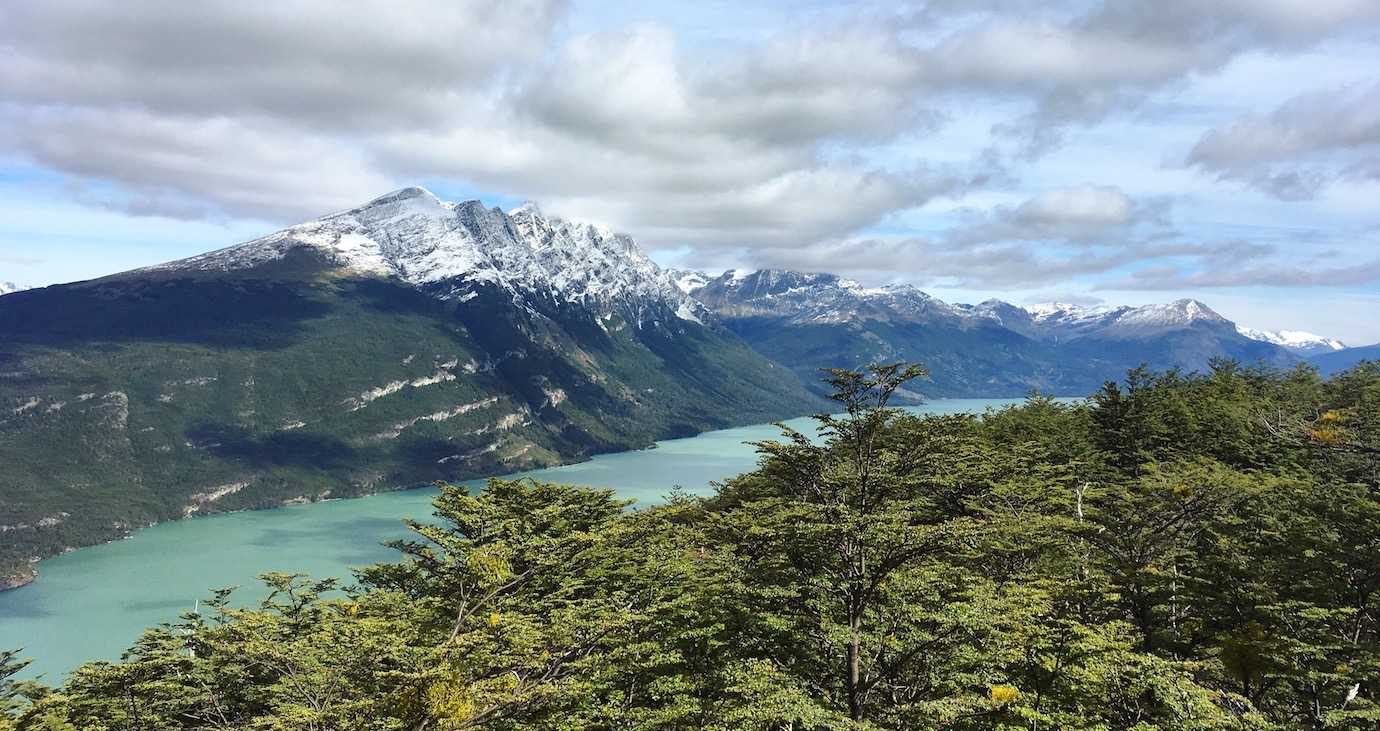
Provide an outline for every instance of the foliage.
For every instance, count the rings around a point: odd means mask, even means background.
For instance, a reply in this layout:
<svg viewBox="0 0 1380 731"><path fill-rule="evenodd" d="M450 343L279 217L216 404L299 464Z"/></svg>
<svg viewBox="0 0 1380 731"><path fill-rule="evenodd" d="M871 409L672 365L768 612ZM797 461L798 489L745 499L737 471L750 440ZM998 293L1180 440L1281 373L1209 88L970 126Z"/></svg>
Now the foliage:
<svg viewBox="0 0 1380 731"><path fill-rule="evenodd" d="M817 416L817 435L786 430L781 441L761 443L759 469L726 482L708 499L673 494L664 505L635 510L606 491L527 481L492 480L479 494L444 485L432 521L411 523L414 537L396 544L401 560L362 570L353 588L291 575L265 576L273 594L259 606L241 610L224 591L174 625L152 629L117 663L89 663L54 690L10 683L18 655L0 655L1 729L539 729L596 728L853 729L1365 729L1380 725L1380 368L1365 365L1325 382L1308 368L1282 373L1218 363L1205 375L1136 370L1080 405L1035 396L1019 407L973 416L917 417L889 408L889 401L919 370L899 365L828 373L840 414Z"/></svg>
<svg viewBox="0 0 1380 731"><path fill-rule="evenodd" d="M503 290L483 288L463 301L433 296L397 282L343 277L319 264L278 264L250 272L171 276L149 273L23 292L0 304L0 589L30 575L30 559L111 540L143 526L209 512L257 508L534 469L710 429L807 413L818 405L800 383L729 335L649 310L647 327L553 301L519 308Z"/></svg>

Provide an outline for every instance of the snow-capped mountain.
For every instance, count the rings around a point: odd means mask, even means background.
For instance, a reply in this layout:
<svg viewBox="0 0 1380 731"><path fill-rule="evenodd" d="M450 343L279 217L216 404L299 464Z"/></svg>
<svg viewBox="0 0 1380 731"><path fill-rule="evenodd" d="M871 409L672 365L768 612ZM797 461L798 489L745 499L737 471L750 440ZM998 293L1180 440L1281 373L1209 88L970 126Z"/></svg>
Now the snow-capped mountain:
<svg viewBox="0 0 1380 731"><path fill-rule="evenodd" d="M396 279L421 288L442 284L443 298L464 298L476 285L489 284L501 287L518 298L535 295L603 310L619 309L639 321L657 316L647 307L660 304L683 319L698 322L708 313L640 250L631 237L598 226L545 216L536 205L527 203L508 214L498 208L486 208L480 201L444 202L423 188L410 187L385 195L359 207L294 226L239 245L144 270L156 272L222 272L250 268L281 260L296 251L308 250L355 274Z"/></svg>
<svg viewBox="0 0 1380 731"><path fill-rule="evenodd" d="M1145 337L1198 324L1218 327L1232 324L1200 301L1189 299L1137 307L1090 307L1054 302L1021 307L996 299L973 305L946 303L908 284L894 284L872 287L831 274L769 269L756 271L731 270L715 278L699 272L673 272L682 289L724 316L780 316L795 322L841 322L858 319L890 319L919 322L987 320L1030 338L1064 340L1086 337Z"/></svg>
<svg viewBox="0 0 1380 731"><path fill-rule="evenodd" d="M871 287L833 275L782 270L734 270L712 278L697 272L677 273L686 290L716 313L736 333L767 356L796 368L804 381L821 365L854 367L874 361L914 360L927 364L931 373L931 395L1022 394L1032 389L1065 393L1086 393L1143 362L1157 368L1203 369L1217 356L1284 366L1297 363L1297 356L1272 343L1259 342L1239 334L1234 324L1200 301L1189 299L1143 306L1090 307L1054 302L1022 307L996 299L975 305L946 303L914 287L902 284Z"/></svg>
<svg viewBox="0 0 1380 731"><path fill-rule="evenodd" d="M1343 350L1348 346L1339 340L1303 331L1289 330L1267 331L1237 325L1236 329L1242 335L1248 338L1277 345L1298 354L1307 356Z"/></svg>
<svg viewBox="0 0 1380 731"><path fill-rule="evenodd" d="M710 281L711 276L701 271L670 268L665 271L685 294L691 295Z"/></svg>
<svg viewBox="0 0 1380 731"><path fill-rule="evenodd" d="M12 282L4 281L0 281L0 296L28 289L26 287L18 285Z"/></svg>
<svg viewBox="0 0 1380 731"><path fill-rule="evenodd" d="M768 269L756 271L731 270L690 290L694 297L717 312L734 316L775 317L798 323L837 323L855 319L956 320L961 316L954 308L910 285L889 285L878 287L867 287L855 281L830 274ZM693 282L703 274L693 273L682 278Z"/></svg>
<svg viewBox="0 0 1380 731"><path fill-rule="evenodd" d="M151 268L0 297L0 466L0 505L7 524L25 526L0 540L0 573L71 546L114 539L127 527L203 513L361 494L439 480L455 481L543 467L706 430L804 415L824 407L790 370L771 361L718 323L625 235L544 215L532 204L507 212L474 202L446 203L421 189L412 188L230 248ZM45 515L67 515L60 530L45 526ZM93 502L84 486L97 484L104 499Z"/></svg>
<svg viewBox="0 0 1380 731"><path fill-rule="evenodd" d="M1084 337L1143 338L1197 325L1212 327L1229 327L1232 323L1200 301L1190 299L1182 299L1169 303L1140 306L1090 307L1055 302L1035 304L1024 308L1031 316L1032 336L1065 341Z"/></svg>

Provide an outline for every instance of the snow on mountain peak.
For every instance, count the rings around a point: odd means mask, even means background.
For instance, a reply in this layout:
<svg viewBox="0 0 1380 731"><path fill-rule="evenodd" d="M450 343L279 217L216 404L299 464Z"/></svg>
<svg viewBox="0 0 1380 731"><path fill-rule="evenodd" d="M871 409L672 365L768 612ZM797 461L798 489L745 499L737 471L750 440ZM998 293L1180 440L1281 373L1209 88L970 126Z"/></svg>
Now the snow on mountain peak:
<svg viewBox="0 0 1380 731"><path fill-rule="evenodd" d="M520 213L530 214L539 217L544 217L543 213L538 203L534 201L529 200L522 203L511 211L510 215L516 216Z"/></svg>
<svg viewBox="0 0 1380 731"><path fill-rule="evenodd" d="M0 281L0 296L20 291L27 289L28 288L14 283L6 281Z"/></svg>
<svg viewBox="0 0 1380 731"><path fill-rule="evenodd" d="M1251 339L1274 344L1297 353L1307 355L1342 350L1347 347L1342 341L1303 331L1291 330L1265 331L1238 325L1236 329L1242 335Z"/></svg>
<svg viewBox="0 0 1380 731"><path fill-rule="evenodd" d="M712 279L707 273L696 270L667 269L667 272L675 282L678 288L686 294L692 294L697 290L705 286Z"/></svg>
<svg viewBox="0 0 1380 731"><path fill-rule="evenodd" d="M984 327L994 324L1033 340L1064 342L1080 339L1099 340L1133 340L1150 338L1176 331L1191 330L1232 337L1234 324L1199 300L1186 298L1171 302L1138 306L1088 306L1058 301L1019 306L993 298L975 305L946 303L906 283L873 286L831 274L774 269L747 271L736 269L706 280L699 272L674 272L682 289L727 317L778 317L801 323L821 324L871 320L882 320ZM1339 342L1304 333L1277 333L1268 338L1244 328L1236 328L1241 334L1305 354L1305 343L1336 350L1345 347Z"/></svg>
<svg viewBox="0 0 1380 731"><path fill-rule="evenodd" d="M1023 308L1037 321L1060 317L1071 317L1076 318L1105 313L1107 309L1103 307L1086 307L1074 304L1053 301L1033 304Z"/></svg>
<svg viewBox="0 0 1380 731"><path fill-rule="evenodd" d="M1193 299L1181 299L1167 304L1156 304L1130 308L1118 318L1118 324L1148 326L1178 326L1190 324L1194 322L1225 323L1230 322L1201 302Z"/></svg>
<svg viewBox="0 0 1380 731"><path fill-rule="evenodd" d="M788 318L796 322L829 323L843 322L854 318L923 320L937 318L954 318L958 316L953 308L910 285L896 284L874 287L826 273L811 273L780 269L765 269L753 271L733 269L691 290L696 298L723 312Z"/></svg>
<svg viewBox="0 0 1380 731"><path fill-rule="evenodd" d="M422 187L408 187L377 198L362 206L291 227L250 242L150 269L157 271L227 271L252 267L283 258L294 250L309 249L341 267L363 275L397 278L415 286L456 281L455 297L462 282L484 282L505 288L517 297L526 293L545 293L563 301L605 308L621 307L640 320L644 304L658 302L683 319L699 322L707 312L678 288L675 282L642 252L631 237L601 226L548 217L534 204L524 204L509 214L476 201L444 202Z"/></svg>

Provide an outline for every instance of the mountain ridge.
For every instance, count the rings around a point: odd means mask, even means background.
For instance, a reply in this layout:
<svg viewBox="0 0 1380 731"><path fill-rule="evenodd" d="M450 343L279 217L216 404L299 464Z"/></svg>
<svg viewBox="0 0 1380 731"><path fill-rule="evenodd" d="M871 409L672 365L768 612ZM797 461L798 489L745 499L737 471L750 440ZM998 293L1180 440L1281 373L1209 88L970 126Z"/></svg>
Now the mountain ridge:
<svg viewBox="0 0 1380 731"><path fill-rule="evenodd" d="M441 480L459 480L558 464L713 429L807 414L824 406L791 373L750 348L675 285L627 236L546 217L532 206L507 213L471 202L446 205L421 189L403 189L361 206L202 255L93 280L20 292L0 298L0 463L0 587L32 579L32 560L76 547L118 538L139 527L193 515L363 494Z"/></svg>
<svg viewBox="0 0 1380 731"><path fill-rule="evenodd" d="M32 561L73 547L116 538L141 526L198 514L362 494L440 479L456 480L562 463L709 429L811 413L826 407L816 369L901 361L922 361L931 378L902 397L1085 395L1134 366L1201 368L1213 357L1288 367L1302 359L1281 346L1255 339L1196 299L1138 307L1089 308L1057 303L1020 307L995 299L975 305L947 303L909 285L868 286L836 275L779 270L731 270L717 276L660 268L625 233L545 215L532 203L507 211L475 201L444 202L423 188L403 188L358 206L205 254L92 280L6 294L0 301L0 458L8 467L0 475L0 587L32 579Z"/></svg>
<svg viewBox="0 0 1380 731"><path fill-rule="evenodd" d="M1292 330L1261 330L1238 325L1238 331L1246 337L1275 344L1303 356L1346 350L1348 346L1340 340L1304 331Z"/></svg>
<svg viewBox="0 0 1380 731"><path fill-rule="evenodd" d="M754 271L731 270L717 276L678 270L670 274L741 337L771 359L795 365L802 380L817 366L857 367L873 360L914 360L928 364L931 378L918 389L927 396L1018 396L1036 390L1063 395L1086 394L1143 362L1158 368L1203 369L1214 356L1284 367L1299 363L1302 357L1275 344L1245 337L1234 323L1194 298L1141 306L1087 307L1065 303L1045 303L1023 307L995 299L976 304L949 304L908 284L869 286L832 274L769 269Z"/></svg>
<svg viewBox="0 0 1380 731"><path fill-rule="evenodd" d="M778 269L747 270L734 269L717 276L698 270L670 269L670 273L682 290L692 296L712 282L746 280L761 272L778 279L794 276L802 283L836 282L844 289L864 296L913 294L937 308L947 307L956 314L967 314L995 320L1009 329L1023 333L1031 330L1032 326L1061 327L1075 331L1092 327L1100 327L1112 322L1143 327L1181 326L1195 320L1232 324L1241 335L1253 340L1274 344L1301 355L1342 350L1349 346L1337 339L1297 330L1260 330L1233 323L1200 300L1185 298L1166 303L1112 306L1106 305L1088 306L1059 302L1042 302L1022 306L998 299L990 299L976 305L944 302L911 285L897 284L870 287L838 275Z"/></svg>
<svg viewBox="0 0 1380 731"><path fill-rule="evenodd" d="M1380 362L1380 342L1372 345L1351 347L1341 350L1323 352L1314 354L1308 357L1308 361L1317 368L1322 375L1331 376L1354 367L1363 361L1371 361Z"/></svg>
<svg viewBox="0 0 1380 731"><path fill-rule="evenodd" d="M408 187L386 194L363 205L302 223L235 246L130 272L136 274L245 269L280 260L299 249L314 249L355 274L396 278L417 287L443 282L494 283L518 296L531 293L546 294L568 302L606 306L613 301L633 297L650 298L666 304L683 319L696 321L704 313L629 237L600 226L544 216L535 204L525 204L508 213L475 200L447 203L422 187ZM463 287L438 295L444 298L465 296L470 292Z"/></svg>

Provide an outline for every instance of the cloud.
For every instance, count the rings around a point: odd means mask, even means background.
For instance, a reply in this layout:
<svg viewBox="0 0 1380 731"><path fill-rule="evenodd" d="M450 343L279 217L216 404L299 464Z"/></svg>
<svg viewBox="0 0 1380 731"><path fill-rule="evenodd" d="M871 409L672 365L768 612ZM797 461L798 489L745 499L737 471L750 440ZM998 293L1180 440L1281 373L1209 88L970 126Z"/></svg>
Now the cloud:
<svg viewBox="0 0 1380 731"><path fill-rule="evenodd" d="M1048 302L1057 302L1071 304L1086 307L1094 307L1106 304L1106 299L1081 293L1067 292L1061 293L1028 297L1024 299L1025 304L1038 304Z"/></svg>
<svg viewBox="0 0 1380 731"><path fill-rule="evenodd" d="M1099 289L1118 290L1169 290L1226 287L1334 287L1380 283L1380 259L1355 265L1310 267L1272 262L1217 267L1200 271L1191 271L1172 266L1148 268L1134 272L1127 278L1102 285Z"/></svg>
<svg viewBox="0 0 1380 731"><path fill-rule="evenodd" d="M614 222L653 246L693 245L703 248L768 245L830 238L863 228L893 211L916 207L938 196L959 194L999 179L1004 174L991 158L948 167L913 164L899 169L869 165L855 157L827 158L825 145L888 139L927 121L919 100L894 88L885 54L859 55L857 64L828 71L836 59L816 55L815 41L776 44L696 74L679 55L675 39L662 29L645 28L576 38L517 92L511 106L474 110L474 123L461 129L394 136L381 149L391 165L420 177L459 176L493 189L521 191L554 212ZM815 76L795 66L796 61L820 70Z"/></svg>
<svg viewBox="0 0 1380 731"><path fill-rule="evenodd" d="M1135 199L1114 186L1083 186L1045 191L1015 205L998 206L981 213L969 212L950 228L932 236L854 236L796 246L768 246L738 251L740 259L755 266L831 271L869 280L903 280L927 286L981 290L1052 288L1078 283L1095 290L1185 290L1228 287L1333 287L1367 285L1380 281L1380 260L1355 266L1346 262L1353 257L1330 236L1307 233L1298 236L1320 236L1304 245L1299 237L1276 244L1242 239L1196 240L1178 229L1169 199ZM713 261L714 252L699 253Z"/></svg>
<svg viewBox="0 0 1380 731"><path fill-rule="evenodd" d="M121 183L124 192L115 193L88 191L82 195L96 204L133 213L186 218L201 218L221 215L302 219L337 210L369 198L392 183L370 169L358 155L326 139L297 134L268 123L254 125L224 117L208 120L156 116L141 111L46 110L5 120L12 136L8 142L38 163L79 176Z"/></svg>
<svg viewBox="0 0 1380 731"><path fill-rule="evenodd" d="M1194 268L1218 268L1269 258L1277 253L1275 246L1243 241L1207 242L1184 241L1172 224L1169 202L1163 200L1139 201L1110 186L1082 186L1046 191L1014 206L1001 206L970 216L937 236L848 237L806 245L761 247L740 252L756 266L834 271L868 279L901 279L927 285L978 289L1051 287L1082 277L1105 275L1121 269L1157 262L1187 262Z"/></svg>
<svg viewBox="0 0 1380 731"><path fill-rule="evenodd" d="M315 129L348 130L441 122L456 116L455 104L509 66L542 54L565 7L559 0L464 0L402 3L364 0L345 6L323 0L285 0L267 3L245 3L226 0L186 3L133 0L117 3L74 0L9 0L0 7L0 90L9 101L38 106L126 107L187 117L260 116L292 121Z"/></svg>
<svg viewBox="0 0 1380 731"><path fill-rule="evenodd" d="M1071 129L1107 120L1252 53L1293 53L1373 30L1380 6L1370 0L1066 0L933 0L909 8L841 6L816 14L791 12L782 27L698 46L657 24L594 28L570 22L573 8L558 0L420 0L404 3L285 0L269 4L11 0L0 9L0 150L67 177L97 204L135 213L186 217L259 217L287 223L350 206L403 183L433 181L542 202L550 211L622 227L656 248L694 247L713 257L739 253L780 262L832 252L883 271L946 271L954 281L1020 281L1101 271L1165 251L1176 232L1165 220L1167 202L1109 186L1058 187L1015 206L973 214L957 230L897 241L860 233L934 201L1018 184L1025 158L1052 149ZM975 104L998 119L965 149L935 149L933 139L960 124ZM1330 174L1373 178L1380 161L1361 159ZM889 268L878 259L887 251L911 258ZM1001 256L1010 266L978 261Z"/></svg>
<svg viewBox="0 0 1380 731"><path fill-rule="evenodd" d="M1163 237L1169 233L1169 201L1165 199L1141 201L1134 200L1117 187L1085 185L1046 191L1016 206L999 206L966 222L947 237L953 245L971 245L994 242L1041 241L1082 246L1135 241L1151 236Z"/></svg>
<svg viewBox="0 0 1380 731"><path fill-rule="evenodd" d="M955 33L925 56L928 78L936 87L975 92L1002 93L1030 98L1033 107L1026 113L996 126L995 131L1019 141L1026 157L1043 154L1059 143L1066 127L1089 124L1141 106L1152 92L1188 81L1193 75L1215 72L1249 51L1296 52L1344 33L1364 33L1380 20L1380 5L1367 0L1169 0L1108 0L1091 4L1085 14L1070 13L1053 19L1001 14ZM1007 8L1023 3L996 3Z"/></svg>
<svg viewBox="0 0 1380 731"><path fill-rule="evenodd" d="M1286 201L1311 198L1325 186L1340 179L1380 181L1380 82L1368 87L1309 93L1292 98L1267 115L1246 117L1205 133L1188 154L1186 163L1221 179L1238 180Z"/></svg>
<svg viewBox="0 0 1380 731"><path fill-rule="evenodd" d="M1015 212L1014 220L1042 228L1069 225L1099 229L1111 226L1123 226L1130 223L1135 206L1130 198L1117 188L1109 186L1099 187L1086 186L1079 188L1053 191L1043 194L1021 205Z"/></svg>

